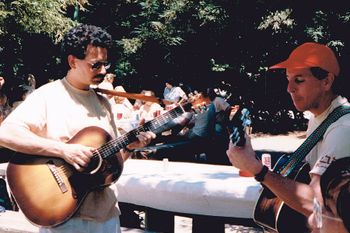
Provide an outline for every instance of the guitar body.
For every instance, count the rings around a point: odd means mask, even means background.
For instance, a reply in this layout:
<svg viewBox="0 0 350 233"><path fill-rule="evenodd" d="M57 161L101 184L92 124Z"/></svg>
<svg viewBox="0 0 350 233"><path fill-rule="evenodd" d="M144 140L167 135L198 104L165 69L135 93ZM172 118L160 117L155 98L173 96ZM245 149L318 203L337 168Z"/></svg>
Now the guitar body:
<svg viewBox="0 0 350 233"><path fill-rule="evenodd" d="M95 126L87 127L78 132L72 139L66 142L72 144L79 144L95 148L98 148L94 152L88 167L83 172L79 172L72 166L61 159L57 158L24 154L19 152L13 155L8 165L7 172L7 177L10 188L15 199L18 205L26 217L30 221L35 225L50 227L56 226L63 223L71 218L76 212L89 192L97 189L101 189L115 182L121 175L123 168L123 159L118 152L134 141L138 140L137 136L142 132L150 131L156 134L160 133L171 128L168 123L180 116L187 111L193 109L192 102L202 97L198 94L190 98L189 101L172 109L115 139L111 139L110 135L103 129Z"/></svg>
<svg viewBox="0 0 350 233"><path fill-rule="evenodd" d="M287 205L281 200L272 193L268 188L264 187L261 192L259 197L256 203L253 217L255 222L259 225L263 227L265 232L273 232L284 233L297 232L299 233L310 232L307 226L307 218L303 215L294 210ZM309 173L310 169L309 165L303 163L298 165L288 177L297 181L308 184L310 181ZM277 162L274 168L274 171L278 171L281 166L285 164L288 159L290 155L283 155Z"/></svg>
<svg viewBox="0 0 350 233"><path fill-rule="evenodd" d="M117 180L121 174L123 167L123 160L118 153L103 159L99 156L94 156L91 162L87 172L79 172L72 166L61 159L57 158L16 153L10 161L7 170L7 175L8 183L18 205L29 221L36 225L50 227L59 225L68 220L76 212L86 196L90 191L108 186ZM97 148L107 142L110 138L109 133L98 127L87 127L82 130L71 139L68 143L80 144Z"/></svg>

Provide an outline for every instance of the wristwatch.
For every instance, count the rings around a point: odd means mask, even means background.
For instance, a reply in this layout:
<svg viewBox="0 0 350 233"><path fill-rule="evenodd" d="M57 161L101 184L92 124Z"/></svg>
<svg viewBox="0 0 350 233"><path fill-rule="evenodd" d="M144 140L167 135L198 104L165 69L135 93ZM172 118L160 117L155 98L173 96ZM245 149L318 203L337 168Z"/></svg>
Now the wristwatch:
<svg viewBox="0 0 350 233"><path fill-rule="evenodd" d="M267 166L263 165L263 167L261 171L257 174L254 176L255 180L259 182L262 182L264 179L269 169Z"/></svg>

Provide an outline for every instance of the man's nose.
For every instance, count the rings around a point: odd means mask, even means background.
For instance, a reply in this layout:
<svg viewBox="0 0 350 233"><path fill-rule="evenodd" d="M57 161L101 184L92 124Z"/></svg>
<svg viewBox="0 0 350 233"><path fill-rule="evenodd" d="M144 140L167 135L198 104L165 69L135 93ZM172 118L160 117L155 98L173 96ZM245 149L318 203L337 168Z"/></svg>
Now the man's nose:
<svg viewBox="0 0 350 233"><path fill-rule="evenodd" d="M291 83L288 83L287 87L287 91L288 93L292 93L295 92L295 85Z"/></svg>

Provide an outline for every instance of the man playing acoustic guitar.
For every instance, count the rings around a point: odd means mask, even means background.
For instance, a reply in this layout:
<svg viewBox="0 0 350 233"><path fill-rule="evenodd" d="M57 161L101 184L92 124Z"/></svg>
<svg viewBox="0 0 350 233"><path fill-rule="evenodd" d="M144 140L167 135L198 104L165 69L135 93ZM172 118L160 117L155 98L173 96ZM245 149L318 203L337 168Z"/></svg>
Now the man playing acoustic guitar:
<svg viewBox="0 0 350 233"><path fill-rule="evenodd" d="M239 147L231 143L227 152L230 162L236 167L242 170L245 170L255 175L255 179L262 183L263 187L266 188L289 207L306 218L313 212L313 202L314 198L322 200L320 185L320 177L332 161L340 158L349 156L350 146L349 140L350 134L350 114L345 114L328 127L323 135L317 143L306 156L305 160L311 169L308 178L312 180L308 183L303 183L285 176L274 168L274 172L268 170L255 156L249 137L247 137L245 146ZM340 68L336 56L330 48L324 45L316 43L304 43L293 50L288 59L269 68L272 69L286 69L286 74L288 83L287 90L291 97L295 106L298 111L310 111L313 115L309 122L307 132L308 136L325 121L331 112L339 106L349 106L349 102L345 98L341 97L338 88ZM304 224L287 217L286 223L292 224L283 232L303 232L295 230L298 224ZM282 231L277 228L278 223L269 225L260 222L261 226L270 231ZM256 221L258 209L262 206L257 205L255 209L254 218ZM287 165L286 170L291 169ZM304 232L308 231L306 227Z"/></svg>
<svg viewBox="0 0 350 233"><path fill-rule="evenodd" d="M0 128L0 145L11 149L19 153L25 153L29 156L23 156L8 165L17 169L8 170L8 176L12 176L17 173L18 177L10 186L17 201L26 193L33 194L33 198L24 203L22 209L28 219L42 226L39 232L51 232L112 233L121 232L119 220L119 209L114 191L109 187L100 187L84 194L85 189L79 191L78 186L89 186L88 182L85 183L83 177L91 177L82 175L94 157L101 160L108 147L103 147L97 151L96 141L104 141L100 139L116 138L118 134L110 104L107 99L95 92L90 86L99 84L103 79L109 66L108 59L108 50L112 48L112 38L107 32L98 27L90 25L80 25L71 29L64 37L61 45L63 62L67 65L67 73L65 78L47 84L37 89L17 108L12 112ZM154 133L146 131L138 134L134 141L113 155L113 159L120 158L122 164L131 154L133 149L143 147L156 137ZM75 212L73 205L72 214L68 213L67 218L57 222L51 220L41 224L40 215L44 218L49 217L54 220L60 217L63 207L69 204L64 201L58 205L61 196L74 203L78 198L83 200ZM42 179L41 184L34 187L21 187L23 190L15 196L15 191L21 186L29 186L32 179L24 180L28 177L45 172L49 172ZM56 180L55 184L41 195L37 193L49 185L48 180ZM35 168L37 165L39 169L37 171L19 176L22 170ZM33 158L39 157L29 166L21 166ZM47 196L57 191L57 195L48 201ZM77 174L76 178L64 178L70 174ZM47 162L42 163L47 157ZM37 199L38 203L32 204ZM65 164L69 165L61 169ZM94 181L92 175L90 181ZM97 180L102 176L96 176Z"/></svg>

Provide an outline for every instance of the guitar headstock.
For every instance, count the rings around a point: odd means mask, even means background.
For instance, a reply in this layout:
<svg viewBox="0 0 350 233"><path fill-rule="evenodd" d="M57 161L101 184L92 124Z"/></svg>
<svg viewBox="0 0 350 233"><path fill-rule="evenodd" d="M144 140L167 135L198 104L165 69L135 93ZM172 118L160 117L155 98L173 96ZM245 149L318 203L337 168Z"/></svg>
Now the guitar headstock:
<svg viewBox="0 0 350 233"><path fill-rule="evenodd" d="M204 97L201 93L190 93L189 96L188 102L191 107L191 110L197 113L200 113L206 111L208 106L211 102L209 98L208 97Z"/></svg>
<svg viewBox="0 0 350 233"><path fill-rule="evenodd" d="M245 137L246 127L250 126L251 122L249 109L244 108L240 111L237 111L232 120L231 119L232 128L232 132L230 136L231 142L236 146L240 146L240 147L244 146L246 141Z"/></svg>

